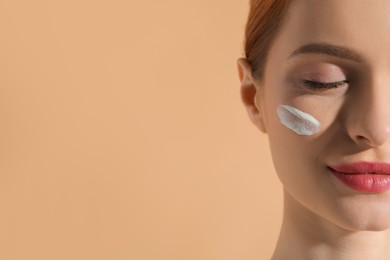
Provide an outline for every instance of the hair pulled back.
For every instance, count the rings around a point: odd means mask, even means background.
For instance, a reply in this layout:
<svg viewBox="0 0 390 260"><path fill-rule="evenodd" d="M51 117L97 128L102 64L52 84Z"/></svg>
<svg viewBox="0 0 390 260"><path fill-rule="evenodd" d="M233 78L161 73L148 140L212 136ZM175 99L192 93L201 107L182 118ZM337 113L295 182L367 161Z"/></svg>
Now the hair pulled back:
<svg viewBox="0 0 390 260"><path fill-rule="evenodd" d="M290 0L250 0L250 9L245 31L245 57L250 65L253 78L258 82L262 82L264 75L264 71L268 52L282 22L288 7Z"/></svg>

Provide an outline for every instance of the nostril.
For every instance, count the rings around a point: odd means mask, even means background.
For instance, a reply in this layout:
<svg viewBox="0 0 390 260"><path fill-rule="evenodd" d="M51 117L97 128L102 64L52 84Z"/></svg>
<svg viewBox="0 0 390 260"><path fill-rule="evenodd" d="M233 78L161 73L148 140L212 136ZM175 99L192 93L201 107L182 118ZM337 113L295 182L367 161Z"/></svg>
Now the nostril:
<svg viewBox="0 0 390 260"><path fill-rule="evenodd" d="M366 138L360 135L358 136L357 137L358 140L362 140L366 139Z"/></svg>
<svg viewBox="0 0 390 260"><path fill-rule="evenodd" d="M368 140L366 137L359 135L356 137L357 141L362 142L367 142Z"/></svg>

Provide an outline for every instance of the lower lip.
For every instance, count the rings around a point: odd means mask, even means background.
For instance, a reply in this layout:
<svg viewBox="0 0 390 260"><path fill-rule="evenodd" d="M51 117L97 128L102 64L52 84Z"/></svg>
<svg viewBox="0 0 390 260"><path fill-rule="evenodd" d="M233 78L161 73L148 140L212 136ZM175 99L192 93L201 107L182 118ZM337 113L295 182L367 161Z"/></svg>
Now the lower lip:
<svg viewBox="0 0 390 260"><path fill-rule="evenodd" d="M341 173L329 168L332 174L333 174L342 182L351 188L357 191L371 193L377 193L384 192L390 189L390 175L370 174L345 174Z"/></svg>

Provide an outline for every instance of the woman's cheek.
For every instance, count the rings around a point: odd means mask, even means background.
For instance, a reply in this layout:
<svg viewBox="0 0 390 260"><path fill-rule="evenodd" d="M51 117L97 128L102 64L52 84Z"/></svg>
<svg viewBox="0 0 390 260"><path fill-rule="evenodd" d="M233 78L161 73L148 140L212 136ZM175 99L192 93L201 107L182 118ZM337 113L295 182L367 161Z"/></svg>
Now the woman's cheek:
<svg viewBox="0 0 390 260"><path fill-rule="evenodd" d="M277 113L280 121L282 125L299 135L308 136L313 135L320 131L321 124L315 117L306 112L302 111L295 107L288 105L279 105L277 108Z"/></svg>

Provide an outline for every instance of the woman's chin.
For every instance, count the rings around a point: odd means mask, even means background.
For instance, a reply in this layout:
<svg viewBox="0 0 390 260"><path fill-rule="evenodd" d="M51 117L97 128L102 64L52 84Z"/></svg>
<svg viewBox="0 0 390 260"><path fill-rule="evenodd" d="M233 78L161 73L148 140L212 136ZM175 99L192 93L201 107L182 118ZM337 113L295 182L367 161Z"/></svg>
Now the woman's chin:
<svg viewBox="0 0 390 260"><path fill-rule="evenodd" d="M345 227L344 228L352 232L363 231L373 231L371 232L381 231L390 230L390 221L388 220L384 221L372 221L354 222L350 222L345 225L349 225Z"/></svg>
<svg viewBox="0 0 390 260"><path fill-rule="evenodd" d="M340 226L346 230L353 232L360 231L384 231L390 229L390 210L389 206L380 208L380 206L364 206L364 204L359 207L353 210L349 209L347 213L341 214L343 216L338 218L338 220L332 221Z"/></svg>

